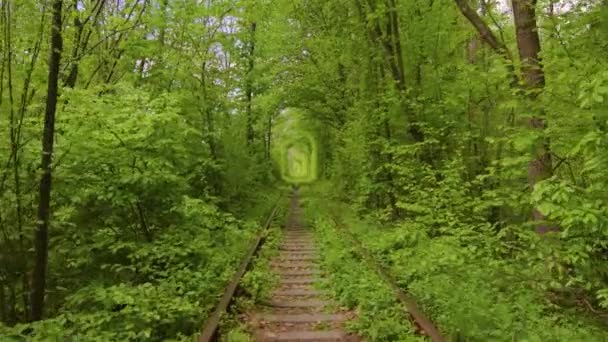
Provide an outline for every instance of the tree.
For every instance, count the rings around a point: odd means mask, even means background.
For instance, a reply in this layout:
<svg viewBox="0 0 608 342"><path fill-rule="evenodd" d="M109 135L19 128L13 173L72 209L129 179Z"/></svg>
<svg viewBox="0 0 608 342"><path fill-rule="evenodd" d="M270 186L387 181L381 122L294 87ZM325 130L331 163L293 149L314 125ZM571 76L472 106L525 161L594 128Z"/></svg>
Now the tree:
<svg viewBox="0 0 608 342"><path fill-rule="evenodd" d="M256 121L253 111L253 98L254 94L253 83L253 74L255 66L256 33L257 23L253 21L250 25L250 33L249 40L247 43L248 48L247 51L247 59L248 63L247 70L247 76L245 88L246 96L246 105L247 121L246 136L247 142L250 147L253 147L255 136L254 126Z"/></svg>
<svg viewBox="0 0 608 342"><path fill-rule="evenodd" d="M55 128L55 120L59 90L58 84L61 55L63 47L62 30L62 0L54 0L52 6L51 38L46 105L42 142L41 165L42 172L39 191L38 220L34 238L35 244L35 263L32 277L31 308L31 320L34 321L42 319L44 307L48 261L48 245L51 207L52 168Z"/></svg>
<svg viewBox="0 0 608 342"><path fill-rule="evenodd" d="M534 101L541 92L545 82L540 56L541 49L535 12L536 0L513 0L512 4L518 50L520 58L522 78L528 99ZM462 14L468 19L478 32L481 38L496 52L504 57L513 80L510 86L518 88L520 83L513 67L513 59L506 45L498 39L489 27L469 5L466 0L455 0ZM531 188L540 181L552 176L552 159L548 140L544 137L534 148L533 158L528 167L528 181ZM537 115L528 119L528 123L531 128L542 133L546 125L545 119ZM532 213L535 220L542 220L546 218L536 207ZM556 228L542 224L537 227L537 232L542 233Z"/></svg>
<svg viewBox="0 0 608 342"><path fill-rule="evenodd" d="M536 0L512 0L517 43L521 65L521 72L527 95L532 102L536 99L545 85L545 79L540 57L541 48L536 17ZM546 126L546 122L542 115L536 115L529 118L529 126L540 133L541 138L534 148L533 158L528 167L528 180L532 188L540 181L551 177L553 173L552 159L549 140L541 135ZM545 220L546 216L536 207L532 212L535 220ZM537 227L537 232L542 233L558 228L542 224ZM541 107L540 112L544 111Z"/></svg>

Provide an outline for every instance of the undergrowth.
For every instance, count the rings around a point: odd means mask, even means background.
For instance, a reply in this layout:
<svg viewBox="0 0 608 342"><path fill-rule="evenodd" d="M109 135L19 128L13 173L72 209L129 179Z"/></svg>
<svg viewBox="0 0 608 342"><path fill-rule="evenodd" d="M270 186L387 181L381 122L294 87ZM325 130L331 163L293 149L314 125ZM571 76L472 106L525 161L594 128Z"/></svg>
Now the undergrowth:
<svg viewBox="0 0 608 342"><path fill-rule="evenodd" d="M356 313L356 318L348 323L348 329L370 341L419 341L424 339L415 335L413 329L403 309L393 295L390 289L360 258L351 241L337 230L327 211L326 203L316 197L311 196L302 200L306 207L306 215L310 225L315 229L321 255L323 269L327 272L327 278L322 282L322 286L338 301L341 306Z"/></svg>
<svg viewBox="0 0 608 342"><path fill-rule="evenodd" d="M381 224L373 217L362 218L354 213L352 209L327 195L320 186L309 190L315 199L311 204L316 226L320 233L326 253L325 258L329 268L334 274L331 285L340 301L349 307L357 307L360 316L354 328L372 340L400 340L406 335L403 326L395 323L403 319L386 314L384 306L393 294L375 277L369 278L362 261L358 259L348 238L336 229L330 215L337 215L373 255L376 261L388 268L401 287L414 297L423 310L446 336L454 340L465 341L605 341L605 336L595 321L579 313L561 309L548 298L552 295L542 284L542 280L547 278L544 265L535 263L523 256L511 258L499 258L494 247L497 241L490 241L484 231L460 228L458 234L430 237L422 224L411 220L404 220L395 225ZM536 236L531 234L531 244Z"/></svg>
<svg viewBox="0 0 608 342"><path fill-rule="evenodd" d="M262 304L271 298L272 291L278 283L279 279L278 275L272 271L270 261L277 255L279 251L278 247L282 237L287 208L287 201L283 200L279 204L269 227L264 233L264 238L262 244L253 260L249 270L244 275L239 286L240 296L237 297L229 315L223 318L221 326L223 341L235 342L244 341L253 341L252 332L246 323L249 320L245 319L246 314L254 309L256 305Z"/></svg>
<svg viewBox="0 0 608 342"><path fill-rule="evenodd" d="M172 226L150 243L118 240L109 229L96 232L107 236L93 245L87 243L86 250L79 247L77 240L74 248L62 252L66 270L90 272L91 282L66 295L65 305L55 317L34 323L18 324L13 327L0 326L1 341L58 341L190 341L200 329L206 317L213 309L260 228L259 216L251 219L238 219L205 201L184 197L182 204L174 210L181 218L179 225ZM274 203L281 190L274 190L260 196L260 205L248 209L252 215L268 211L270 205ZM271 245L275 239L272 234L269 239ZM279 218L284 209L278 211ZM260 280L248 281L255 283Z"/></svg>

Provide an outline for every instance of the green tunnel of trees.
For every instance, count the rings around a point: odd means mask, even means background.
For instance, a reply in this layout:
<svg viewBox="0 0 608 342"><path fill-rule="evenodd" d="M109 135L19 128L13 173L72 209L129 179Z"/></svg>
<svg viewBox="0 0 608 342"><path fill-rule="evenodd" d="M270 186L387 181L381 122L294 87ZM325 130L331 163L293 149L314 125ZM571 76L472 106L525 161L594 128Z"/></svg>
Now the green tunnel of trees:
<svg viewBox="0 0 608 342"><path fill-rule="evenodd" d="M318 165L319 160L318 156L319 152L316 135L313 133L314 127L307 118L308 114L305 110L294 108L286 108L273 124L274 136L274 143L272 147L275 165L279 169L282 180L288 183L297 184L311 183L317 179L319 166Z"/></svg>
<svg viewBox="0 0 608 342"><path fill-rule="evenodd" d="M288 145L286 150L285 157L286 171L284 176L284 180L291 179L295 181L308 179L312 172L310 167L311 165L311 150L310 145L303 143L294 143Z"/></svg>
<svg viewBox="0 0 608 342"><path fill-rule="evenodd" d="M414 296L446 335L473 341L603 341L608 305L608 1L602 0L43 0L0 0L0 340L62 340L67 336L84 341L188 341L200 328L258 229L260 219L289 182L307 183L322 200L343 206L345 215L370 224L357 232L369 248ZM396 326L359 325L361 330L378 340L400 340L390 333Z"/></svg>

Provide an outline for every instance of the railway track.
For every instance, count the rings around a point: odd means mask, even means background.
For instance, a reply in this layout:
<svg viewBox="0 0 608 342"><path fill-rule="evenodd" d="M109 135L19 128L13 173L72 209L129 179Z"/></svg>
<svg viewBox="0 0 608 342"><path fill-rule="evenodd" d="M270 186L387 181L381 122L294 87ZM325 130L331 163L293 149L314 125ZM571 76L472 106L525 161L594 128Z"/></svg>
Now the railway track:
<svg viewBox="0 0 608 342"><path fill-rule="evenodd" d="M277 256L271 261L272 269L280 279L278 287L274 289L270 299L258 306L254 312L248 315L249 326L256 341L361 341L362 339L347 332L343 327L346 321L355 317L354 313L338 309L337 305L322 292L318 290L316 284L325 277L319 265L319 256L312 230L301 222L301 208L296 192L291 198L283 239ZM357 239L347 231L346 227L335 220L338 229L351 239L362 259L389 285L397 298L408 312L409 317L420 333L435 342L443 341L443 337L428 318L418 308L414 300L402 291L386 270L376 264L371 256ZM220 318L230 305L242 277L248 269L263 241L261 232L226 290L220 302L206 323L199 342L219 341L218 330ZM264 228L268 228L276 210L275 207Z"/></svg>
<svg viewBox="0 0 608 342"><path fill-rule="evenodd" d="M324 277L319 267L319 259L317 247L314 240L312 231L300 222L301 210L296 195L291 200L287 223L279 254L272 262L273 269L280 276L279 287L273 292L271 300L262 307L253 315L252 324L256 332L255 337L257 341L358 341L356 337L348 334L343 328L343 324L351 314L332 309L333 303L315 288L315 284Z"/></svg>

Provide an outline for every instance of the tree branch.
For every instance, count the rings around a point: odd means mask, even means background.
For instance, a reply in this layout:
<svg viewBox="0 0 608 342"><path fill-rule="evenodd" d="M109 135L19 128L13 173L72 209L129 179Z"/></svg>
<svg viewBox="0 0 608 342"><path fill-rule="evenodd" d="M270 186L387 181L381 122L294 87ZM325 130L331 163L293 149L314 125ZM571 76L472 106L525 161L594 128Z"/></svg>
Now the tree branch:
<svg viewBox="0 0 608 342"><path fill-rule="evenodd" d="M512 55L506 46L503 41L499 40L489 27L478 14L476 11L471 8L466 0L454 0L461 12L476 29L481 39L493 49L497 53L501 55L505 59L512 81L511 86L515 88L519 84L519 80L515 72Z"/></svg>

